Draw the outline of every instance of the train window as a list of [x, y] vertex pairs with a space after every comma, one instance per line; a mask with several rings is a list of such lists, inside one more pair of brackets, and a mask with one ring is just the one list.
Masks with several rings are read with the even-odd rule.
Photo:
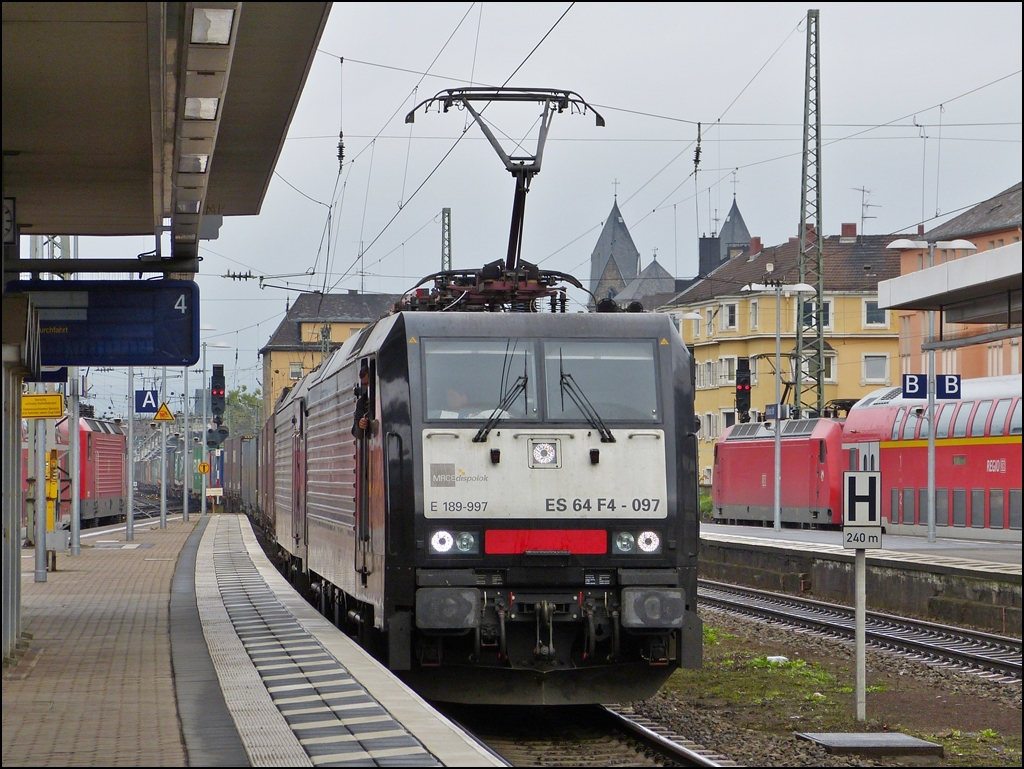
[[536, 419], [536, 370], [533, 341], [511, 338], [507, 339], [422, 339], [427, 419], [487, 419], [525, 377], [525, 388], [506, 405], [499, 418]]
[[995, 408], [992, 419], [990, 430], [990, 435], [995, 436], [1001, 436], [1006, 434], [1006, 418], [1012, 401], [1009, 399], [1002, 399], [997, 402]]
[[893, 425], [891, 437], [892, 441], [898, 440], [900, 433], [900, 428], [904, 415], [907, 410], [906, 407], [901, 407], [898, 412]]
[[826, 442], [823, 440], [819, 440], [819, 464], [825, 464], [826, 460], [827, 453]]
[[960, 404], [954, 424], [952, 437], [957, 438], [961, 438], [966, 437], [969, 418], [975, 402], [968, 401]]
[[889, 517], [890, 523], [895, 525], [899, 523], [899, 490], [896, 486], [891, 489], [891, 497]]
[[966, 489], [953, 489], [953, 525], [956, 527], [966, 527]]
[[1022, 401], [1018, 399], [1013, 411], [1010, 421], [1010, 435], [1022, 435]]
[[911, 411], [907, 416], [905, 424], [903, 428], [902, 436], [903, 440], [912, 440], [915, 438], [916, 428], [921, 420], [914, 411]]
[[1021, 530], [1022, 526], [1022, 489], [1009, 489], [1009, 528], [1013, 530]]
[[992, 401], [981, 401], [978, 405], [971, 426], [971, 436], [976, 437], [985, 436], [987, 419], [992, 406]]
[[87, 433], [86, 450], [86, 457], [89, 461], [92, 459], [93, 449], [93, 434], [91, 433]]
[[555, 420], [584, 420], [584, 415], [577, 405], [578, 397], [573, 397], [573, 390], [585, 396], [602, 420], [631, 420], [654, 421], [660, 418], [658, 407], [654, 343], [650, 341], [589, 341], [566, 340], [544, 342], [547, 416]]
[[994, 488], [989, 490], [989, 511], [990, 521], [989, 528], [996, 529], [1000, 529], [1004, 528], [1003, 489], [998, 489]]
[[949, 522], [948, 497], [948, 489], [943, 488], [941, 489], [936, 489], [936, 526], [948, 526]]
[[915, 521], [915, 490], [912, 488], [903, 488], [903, 512], [902, 523], [906, 525], [913, 525]]
[[918, 524], [927, 526], [928, 522], [929, 509], [928, 502], [928, 488], [920, 488], [918, 491], [918, 509], [920, 512]]
[[949, 438], [949, 431], [956, 404], [948, 403], [943, 404], [937, 420], [936, 439]]
[[985, 521], [985, 489], [972, 489], [971, 494], [971, 527], [976, 528], [983, 528]]

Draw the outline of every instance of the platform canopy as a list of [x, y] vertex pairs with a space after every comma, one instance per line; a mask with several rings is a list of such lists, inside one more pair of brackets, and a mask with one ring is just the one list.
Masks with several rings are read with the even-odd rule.
[[[6, 213], [12, 201], [21, 235], [155, 235], [169, 223], [175, 272], [195, 272], [202, 217], [258, 214], [330, 11], [331, 3], [40, 3], [3, 3], [3, 192]], [[5, 272], [24, 271], [24, 260], [14, 268], [5, 262]]]
[[1002, 332], [992, 332], [983, 338], [973, 336], [927, 343], [922, 349], [941, 349], [978, 343], [1008, 336], [1019, 336], [1022, 316], [1022, 244], [1018, 242], [998, 248], [981, 252], [880, 282], [878, 288], [879, 308], [941, 312], [944, 321], [967, 324], [1001, 324], [1010, 327]]

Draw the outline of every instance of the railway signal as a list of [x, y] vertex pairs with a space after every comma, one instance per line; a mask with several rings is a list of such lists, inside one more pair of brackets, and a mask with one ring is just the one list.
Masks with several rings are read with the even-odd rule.
[[739, 422], [744, 423], [751, 421], [749, 413], [751, 405], [751, 373], [749, 369], [749, 360], [745, 358], [741, 358], [738, 362], [736, 374], [736, 407]]
[[221, 420], [218, 418], [224, 415], [226, 405], [225, 396], [225, 381], [223, 365], [218, 364], [214, 364], [211, 379], [211, 409], [217, 423], [219, 424]]

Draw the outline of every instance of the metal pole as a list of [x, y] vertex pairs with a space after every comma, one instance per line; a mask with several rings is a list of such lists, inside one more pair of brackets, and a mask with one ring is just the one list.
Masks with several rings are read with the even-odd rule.
[[855, 552], [855, 659], [856, 666], [855, 683], [856, 719], [860, 723], [866, 721], [866, 651], [865, 647], [866, 635], [865, 629], [866, 621], [866, 553], [865, 549], [857, 548]]
[[184, 366], [184, 419], [183, 432], [184, 436], [182, 465], [183, 479], [183, 521], [187, 523], [189, 519], [189, 500], [191, 476], [192, 455], [191, 450], [190, 419], [190, 406], [188, 372], [188, 366]]
[[[935, 354], [934, 350], [929, 350], [927, 379], [928, 393], [928, 416], [927, 475], [928, 527], [927, 541], [933, 544], [936, 540], [936, 512], [935, 448], [936, 416], [936, 389]], [[934, 341], [934, 311], [928, 311], [928, 342]], [[935, 243], [929, 243], [929, 267], [934, 266], [934, 257]]]
[[[160, 429], [160, 436], [161, 444], [160, 448], [161, 466], [160, 511], [160, 529], [167, 529], [167, 458], [166, 443], [167, 437], [166, 422], [161, 422]], [[162, 369], [161, 402], [164, 405], [167, 401], [167, 390], [166, 365]]]
[[[203, 342], [203, 415], [203, 420], [200, 435], [201, 455], [206, 463], [208, 459], [208, 453], [206, 449], [206, 435], [208, 427], [208, 387], [206, 360], [206, 353], [207, 343]], [[207, 498], [206, 494], [208, 481], [208, 473], [202, 473], [201, 516], [207, 516]]]
[[70, 513], [71, 517], [70, 526], [71, 537], [70, 546], [70, 555], [75, 556], [81, 555], [81, 534], [80, 503], [81, 489], [80, 466], [80, 433], [79, 429], [80, 417], [80, 382], [77, 367], [69, 367], [69, 406], [68, 429], [69, 460], [68, 465], [71, 483]]
[[[34, 581], [38, 583], [47, 581], [46, 536], [46, 425], [44, 419], [35, 419], [35, 473], [36, 477], [34, 495], [35, 535], [34, 540], [35, 570]], [[44, 386], [39, 384], [37, 392], [45, 392]]]
[[776, 283], [776, 360], [775, 393], [776, 413], [774, 443], [774, 466], [775, 470], [774, 489], [774, 531], [781, 531], [781, 412], [782, 408], [781, 399], [781, 283]]
[[126, 542], [134, 542], [134, 495], [135, 481], [134, 450], [135, 446], [134, 439], [135, 410], [134, 389], [134, 367], [128, 366], [128, 382], [129, 410], [127, 450], [128, 466], [128, 471], [126, 525]]

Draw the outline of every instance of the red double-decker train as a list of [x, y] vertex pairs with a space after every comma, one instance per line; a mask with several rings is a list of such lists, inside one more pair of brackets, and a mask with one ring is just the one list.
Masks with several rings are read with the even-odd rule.
[[[899, 386], [877, 390], [856, 403], [846, 419], [808, 419], [783, 422], [781, 438], [781, 518], [789, 526], [841, 526], [841, 481], [844, 470], [880, 470], [883, 490], [882, 513], [888, 533], [920, 534], [928, 524], [927, 491], [927, 444], [932, 422], [935, 426], [936, 524], [946, 536], [1019, 540], [1022, 520], [1021, 463], [1022, 427], [1021, 376], [963, 379], [961, 400], [938, 402], [933, 420], [927, 418], [926, 401], [903, 399]], [[722, 434], [716, 447], [712, 492], [714, 520], [730, 522], [766, 522], [774, 519], [774, 432], [764, 423], [733, 425]]]

